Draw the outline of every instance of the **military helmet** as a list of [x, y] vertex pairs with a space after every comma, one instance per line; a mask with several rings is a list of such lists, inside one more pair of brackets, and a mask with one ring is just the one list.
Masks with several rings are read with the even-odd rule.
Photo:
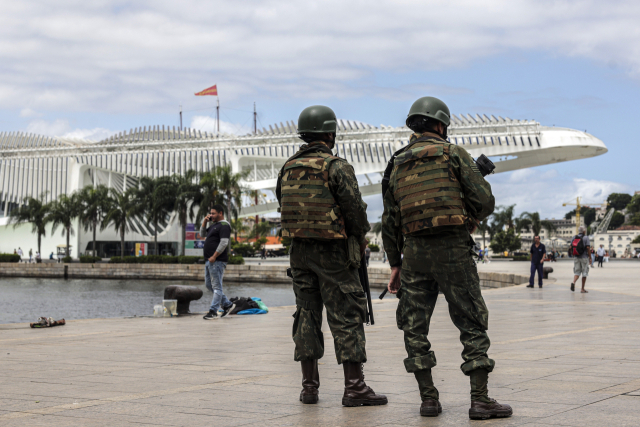
[[298, 133], [302, 134], [305, 133], [335, 133], [337, 129], [337, 120], [334, 111], [328, 107], [319, 105], [315, 105], [304, 109], [301, 113], [298, 120]]
[[408, 127], [412, 117], [421, 116], [436, 120], [448, 127], [450, 123], [450, 111], [446, 104], [442, 101], [434, 97], [422, 97], [414, 102], [411, 107], [406, 122]]

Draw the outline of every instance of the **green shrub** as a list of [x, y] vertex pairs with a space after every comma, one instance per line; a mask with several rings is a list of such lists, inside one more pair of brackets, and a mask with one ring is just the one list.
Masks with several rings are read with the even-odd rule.
[[253, 244], [249, 243], [235, 243], [237, 244], [232, 244], [232, 249], [235, 254], [243, 257], [252, 256], [255, 252], [255, 248]]
[[530, 260], [528, 256], [514, 256], [513, 259], [513, 261], [528, 261]]
[[199, 256], [179, 256], [178, 259], [178, 263], [181, 264], [196, 264], [203, 257]]
[[103, 259], [101, 257], [95, 256], [81, 256], [79, 257], [80, 263], [94, 263], [99, 262]]
[[374, 244], [370, 244], [368, 245], [372, 253], [373, 252], [378, 252], [380, 251], [380, 247], [378, 245]]
[[228, 264], [237, 265], [244, 265], [245, 263], [244, 259], [242, 256], [238, 255], [233, 255], [229, 257], [229, 259]]
[[66, 256], [62, 258], [62, 262], [65, 263], [71, 263], [72, 261], [72, 257], [70, 256]]
[[124, 263], [133, 264], [138, 263], [137, 257], [133, 256], [126, 256], [122, 258], [122, 262]]
[[0, 262], [9, 262], [16, 263], [20, 261], [20, 256], [16, 254], [0, 254]]
[[178, 257], [176, 256], [162, 256], [161, 263], [166, 264], [177, 264], [178, 262]]

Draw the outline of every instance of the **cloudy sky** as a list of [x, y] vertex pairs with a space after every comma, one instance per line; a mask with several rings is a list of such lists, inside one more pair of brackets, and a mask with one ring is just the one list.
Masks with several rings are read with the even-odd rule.
[[[597, 158], [491, 176], [499, 204], [517, 203], [517, 211], [540, 211], [543, 216], [559, 216], [565, 211], [562, 202], [580, 195], [587, 201], [600, 201], [609, 191], [640, 191], [637, 116], [640, 111], [640, 3], [625, 1], [460, 1], [438, 2], [429, 0], [289, 2], [279, 1], [126, 1], [32, 0], [4, 3], [0, 21], [0, 131], [22, 130], [42, 134], [99, 140], [123, 129], [154, 124], [177, 125], [179, 105], [183, 105], [185, 125], [213, 131], [214, 97], [193, 97], [193, 93], [217, 83], [222, 107], [223, 130], [241, 133], [251, 126], [253, 102], [257, 103], [260, 125], [294, 119], [308, 104], [330, 104], [339, 116], [378, 125], [401, 125], [413, 100], [426, 94], [443, 98], [454, 113], [494, 114], [588, 131], [605, 142], [610, 152]], [[368, 198], [374, 220], [381, 206], [378, 198]]]

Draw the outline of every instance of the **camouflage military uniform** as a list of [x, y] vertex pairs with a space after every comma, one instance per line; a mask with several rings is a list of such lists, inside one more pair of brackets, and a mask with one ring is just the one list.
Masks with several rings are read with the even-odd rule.
[[[342, 231], [322, 230], [307, 230], [304, 238], [294, 237], [291, 247], [290, 257], [297, 308], [292, 332], [295, 349], [294, 360], [299, 361], [320, 359], [324, 353], [324, 341], [321, 329], [323, 304], [327, 309], [327, 320], [333, 336], [336, 356], [339, 364], [346, 362], [366, 362], [364, 326], [366, 299], [360, 283], [357, 270], [348, 265], [346, 236], [353, 236], [361, 243], [370, 227], [366, 213], [367, 206], [362, 199], [353, 168], [342, 158], [331, 162], [328, 172], [328, 187], [339, 208], [343, 227]], [[303, 146], [296, 155], [321, 154], [332, 154], [327, 146], [318, 141]], [[283, 202], [283, 167], [278, 178], [276, 193], [281, 206]]]
[[[445, 174], [443, 180], [457, 185], [462, 196], [455, 200], [461, 203], [463, 213], [429, 218], [427, 213], [422, 215], [425, 219], [408, 224], [400, 220], [400, 208], [394, 197], [400, 190], [394, 187], [397, 180], [396, 171], [392, 172], [389, 189], [384, 196], [384, 213], [382, 219], [382, 237], [391, 267], [402, 265], [401, 286], [398, 292], [397, 326], [404, 331], [405, 345], [408, 355], [404, 362], [407, 372], [415, 373], [420, 385], [420, 372], [429, 372], [436, 364], [436, 359], [428, 338], [429, 325], [439, 291], [443, 293], [449, 306], [449, 313], [454, 324], [460, 331], [460, 340], [463, 345], [461, 370], [467, 375], [480, 367], [490, 372], [495, 362], [486, 355], [490, 342], [486, 332], [488, 325], [488, 311], [481, 294], [478, 273], [473, 257], [472, 241], [467, 226], [470, 217], [480, 222], [493, 212], [495, 202], [490, 186], [478, 171], [474, 161], [464, 148], [449, 144], [435, 134], [427, 132], [421, 135], [413, 134], [406, 153], [419, 137], [436, 146], [441, 145], [448, 156], [450, 177]], [[420, 387], [422, 399], [438, 399], [438, 393], [432, 383], [430, 387]], [[429, 193], [433, 206], [446, 197], [433, 197], [439, 193]], [[417, 231], [413, 228], [418, 222], [422, 228]]]

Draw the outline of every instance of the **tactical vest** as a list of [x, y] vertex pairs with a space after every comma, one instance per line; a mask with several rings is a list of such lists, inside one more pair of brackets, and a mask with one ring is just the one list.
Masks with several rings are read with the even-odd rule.
[[436, 139], [429, 137], [423, 137], [418, 139], [396, 158], [394, 163], [393, 180], [394, 198], [400, 210], [396, 215], [396, 224], [402, 226], [402, 231], [405, 235], [436, 227], [456, 225], [463, 225], [467, 219], [463, 201], [463, 195], [460, 184], [450, 168], [450, 159], [449, 154], [450, 144], [440, 142]]
[[337, 203], [329, 189], [329, 169], [331, 162], [339, 158], [328, 154], [315, 152], [288, 161], [283, 168], [281, 182], [281, 206], [282, 236], [296, 238], [337, 239], [347, 239], [345, 223]]

